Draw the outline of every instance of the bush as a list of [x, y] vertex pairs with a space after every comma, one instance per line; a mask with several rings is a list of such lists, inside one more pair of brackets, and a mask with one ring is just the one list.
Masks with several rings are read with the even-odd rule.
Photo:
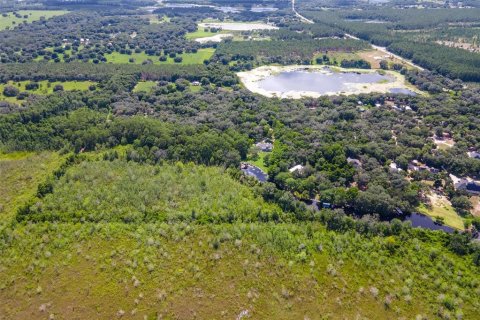
[[8, 85], [6, 86], [5, 86], [3, 91], [3, 95], [7, 97], [16, 97], [19, 93], [20, 92], [19, 89], [13, 86], [9, 85]]

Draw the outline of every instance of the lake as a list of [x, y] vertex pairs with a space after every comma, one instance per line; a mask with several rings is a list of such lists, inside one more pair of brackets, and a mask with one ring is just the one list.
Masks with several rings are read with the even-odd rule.
[[268, 175], [259, 168], [255, 166], [247, 164], [246, 167], [241, 169], [247, 175], [255, 177], [258, 181], [263, 182], [267, 181], [268, 177]]
[[398, 73], [390, 71], [384, 72], [373, 70], [348, 69], [335, 67], [321, 66], [264, 66], [245, 72], [237, 73], [245, 87], [253, 92], [261, 94], [268, 97], [274, 97], [294, 99], [298, 99], [304, 97], [318, 97], [324, 95], [355, 94], [379, 92], [380, 93], [397, 93], [413, 95], [417, 93], [407, 88], [404, 77]]
[[332, 92], [346, 92], [351, 90], [351, 84], [367, 84], [378, 83], [383, 81], [387, 82], [391, 82], [396, 79], [388, 75], [381, 75], [377, 73], [336, 72], [325, 72], [327, 73], [304, 71], [294, 71], [292, 72], [283, 72], [266, 78], [259, 83], [259, 87], [264, 90], [281, 92], [296, 91], [305, 91], [316, 92], [322, 94], [326, 94]]
[[455, 230], [453, 228], [443, 225], [436, 224], [429, 216], [424, 215], [420, 214], [414, 213], [405, 217], [405, 220], [409, 221], [412, 223], [412, 227], [427, 228], [425, 229], [436, 230], [441, 230], [450, 233], [451, 233]]

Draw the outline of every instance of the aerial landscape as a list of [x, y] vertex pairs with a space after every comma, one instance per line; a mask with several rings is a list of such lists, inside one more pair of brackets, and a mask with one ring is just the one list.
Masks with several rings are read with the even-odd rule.
[[0, 319], [309, 319], [480, 319], [480, 0], [0, 0]]

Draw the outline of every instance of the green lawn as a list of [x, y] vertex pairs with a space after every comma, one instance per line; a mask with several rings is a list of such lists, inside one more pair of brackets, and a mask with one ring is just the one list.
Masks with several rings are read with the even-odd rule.
[[267, 171], [267, 167], [265, 166], [264, 159], [267, 154], [269, 154], [269, 152], [265, 152], [262, 151], [258, 152], [258, 159], [254, 161], [252, 160], [246, 161], [249, 163], [259, 168], [263, 171], [265, 172]]
[[436, 217], [440, 217], [444, 219], [444, 224], [459, 230], [464, 230], [464, 224], [463, 220], [455, 211], [451, 205], [436, 206], [434, 205], [431, 209], [427, 208], [423, 203], [418, 208], [419, 212], [423, 214], [427, 215], [431, 217], [435, 220]]
[[149, 92], [157, 85], [157, 82], [155, 81], [140, 81], [142, 82], [138, 82], [136, 86], [134, 87], [133, 92], [142, 92], [140, 91]]
[[197, 29], [197, 31], [189, 33], [186, 34], [186, 39], [195, 39], [209, 37], [214, 36], [218, 34], [227, 33], [232, 33], [232, 32], [221, 30], [218, 32], [211, 32], [206, 29], [208, 28], [201, 28], [201, 27]]
[[95, 82], [87, 81], [50, 82], [46, 80], [42, 81], [39, 81], [39, 88], [35, 90], [26, 90], [26, 85], [32, 81], [26, 81], [16, 82], [10, 81], [6, 84], [0, 84], [0, 101], [6, 101], [16, 103], [20, 101], [15, 97], [7, 97], [2, 94], [6, 85], [10, 85], [18, 88], [20, 92], [28, 92], [34, 94], [41, 95], [45, 95], [53, 93], [53, 90], [56, 85], [62, 85], [65, 91], [72, 91], [77, 90], [84, 91], [88, 90], [91, 85], [95, 85]]
[[[148, 56], [145, 52], [137, 53], [132, 53], [131, 55], [114, 52], [114, 53], [105, 55], [108, 63], [125, 64], [132, 63], [128, 61], [132, 58], [134, 59], [134, 64], [140, 64], [149, 59], [156, 65], [167, 64], [175, 64], [174, 59], [169, 57], [166, 62], [159, 61], [159, 56]], [[196, 53], [186, 53], [179, 55], [184, 59], [180, 64], [203, 64], [203, 61], [211, 58], [215, 51], [215, 49], [211, 48], [207, 48], [203, 49], [199, 49]]]
[[[67, 13], [69, 11], [59, 10], [51, 10], [53, 11], [47, 10], [22, 10], [17, 12], [22, 16], [22, 18], [18, 18], [14, 16], [12, 12], [6, 13], [8, 15], [5, 17], [0, 15], [0, 30], [4, 30], [10, 27], [11, 28], [16, 26], [24, 22], [29, 23], [40, 20], [42, 16], [46, 19], [53, 18], [51, 17], [62, 15]], [[24, 18], [25, 15], [28, 18]]]

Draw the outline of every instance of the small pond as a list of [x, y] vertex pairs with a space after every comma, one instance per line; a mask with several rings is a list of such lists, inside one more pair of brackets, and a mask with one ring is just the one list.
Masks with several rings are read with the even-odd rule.
[[413, 96], [418, 95], [415, 92], [406, 88], [393, 88], [389, 90], [391, 91], [389, 92], [396, 94], [403, 94]]
[[372, 84], [393, 82], [395, 78], [389, 75], [382, 75], [378, 73], [339, 72], [315, 72], [298, 70], [296, 71], [284, 72], [266, 77], [258, 83], [259, 88], [267, 91], [278, 92], [303, 91], [313, 92], [321, 94], [326, 94], [334, 92], [347, 92], [352, 90], [352, 84]]
[[255, 177], [258, 181], [263, 182], [267, 181], [268, 177], [268, 175], [259, 168], [255, 166], [251, 165], [247, 165], [246, 167], [241, 169], [247, 175]]
[[436, 224], [430, 217], [425, 215], [414, 213], [405, 217], [405, 221], [409, 221], [412, 223], [412, 227], [423, 228], [429, 229], [432, 230], [442, 230], [449, 233], [451, 233], [455, 230], [453, 228], [443, 225]]

